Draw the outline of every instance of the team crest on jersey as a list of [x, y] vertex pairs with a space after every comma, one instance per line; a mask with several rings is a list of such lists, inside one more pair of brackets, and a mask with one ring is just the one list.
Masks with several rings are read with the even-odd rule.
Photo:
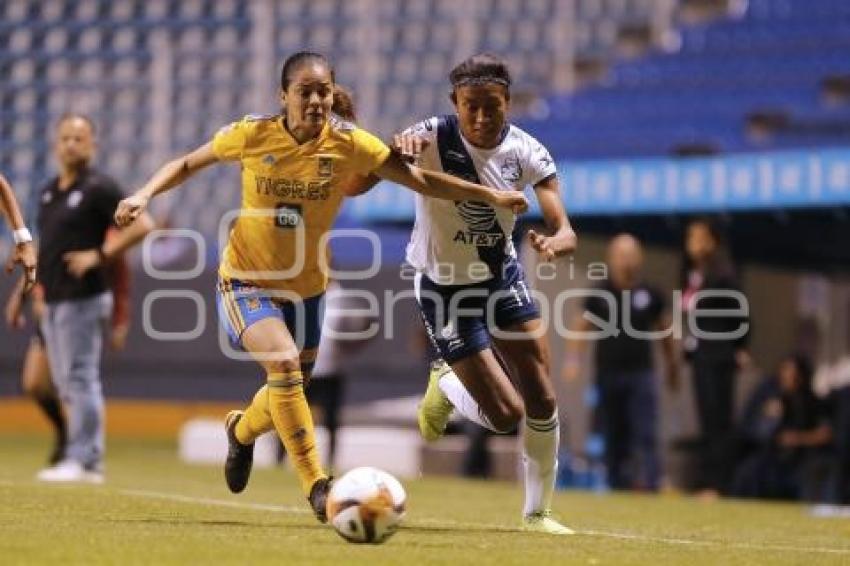
[[80, 191], [73, 191], [68, 195], [67, 202], [67, 206], [70, 208], [75, 208], [79, 205], [83, 198], [83, 193]]
[[318, 156], [318, 176], [320, 177], [327, 178], [333, 176], [333, 158], [329, 156]]
[[523, 171], [519, 159], [516, 155], [512, 155], [505, 158], [505, 159], [500, 168], [500, 175], [506, 182], [515, 183], [521, 179]]
[[246, 308], [249, 313], [253, 313], [258, 311], [261, 307], [261, 303], [259, 298], [253, 297], [246, 300]]
[[263, 163], [268, 166], [271, 166], [275, 164], [276, 160], [274, 156], [270, 154], [267, 154], [262, 160]]

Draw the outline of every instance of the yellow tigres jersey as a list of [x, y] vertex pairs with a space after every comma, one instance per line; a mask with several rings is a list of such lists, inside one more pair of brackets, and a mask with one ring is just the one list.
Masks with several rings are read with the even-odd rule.
[[332, 227], [343, 198], [338, 183], [355, 173], [365, 175], [380, 167], [390, 154], [389, 148], [373, 135], [334, 116], [329, 119], [318, 138], [299, 145], [284, 127], [280, 116], [248, 116], [221, 129], [212, 139], [213, 152], [219, 160], [241, 161], [242, 200], [240, 215], [232, 227], [219, 269], [221, 279], [237, 279], [264, 288], [287, 291], [304, 298], [320, 294], [326, 287], [329, 249], [320, 250], [322, 238]]

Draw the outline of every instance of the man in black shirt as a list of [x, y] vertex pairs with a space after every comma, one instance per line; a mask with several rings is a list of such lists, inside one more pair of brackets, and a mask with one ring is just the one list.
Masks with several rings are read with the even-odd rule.
[[94, 125], [86, 116], [68, 113], [58, 123], [54, 148], [60, 171], [41, 191], [37, 225], [39, 236], [39, 282], [43, 287], [47, 306], [41, 322], [51, 373], [63, 402], [68, 420], [68, 441], [65, 460], [38, 473], [38, 480], [55, 482], [78, 481], [103, 482], [104, 422], [104, 404], [99, 372], [104, 324], [112, 312], [112, 297], [103, 268], [110, 260], [140, 241], [153, 227], [153, 220], [146, 214], [106, 243], [105, 236], [122, 193], [116, 182], [90, 166], [95, 150]]
[[[642, 254], [640, 243], [632, 236], [624, 234], [616, 237], [609, 244], [607, 260], [609, 278], [585, 301], [584, 310], [572, 329], [584, 333], [604, 333], [596, 338], [595, 363], [599, 396], [598, 411], [605, 441], [605, 455], [610, 487], [617, 489], [636, 489], [655, 490], [659, 487], [660, 469], [657, 441], [657, 397], [652, 347], [654, 341], [661, 338], [668, 382], [674, 389], [678, 382], [679, 365], [675, 355], [671, 336], [660, 338], [647, 335], [666, 327], [665, 305], [661, 295], [641, 280]], [[574, 381], [580, 374], [586, 339], [568, 340], [563, 373], [565, 379]]]

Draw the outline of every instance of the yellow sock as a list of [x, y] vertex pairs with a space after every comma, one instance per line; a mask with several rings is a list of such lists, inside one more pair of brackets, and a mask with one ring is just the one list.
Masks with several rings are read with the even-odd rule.
[[245, 409], [243, 418], [240, 419], [235, 428], [235, 435], [238, 441], [243, 444], [251, 444], [261, 435], [273, 429], [274, 425], [269, 411], [268, 388], [265, 384], [258, 390], [249, 406]]
[[312, 415], [305, 396], [303, 386], [303, 376], [301, 370], [282, 373], [268, 373], [267, 378], [268, 402], [272, 420], [288, 454], [291, 458], [300, 479], [303, 492], [308, 495], [311, 488], [316, 481], [327, 477], [322, 468], [316, 446]]

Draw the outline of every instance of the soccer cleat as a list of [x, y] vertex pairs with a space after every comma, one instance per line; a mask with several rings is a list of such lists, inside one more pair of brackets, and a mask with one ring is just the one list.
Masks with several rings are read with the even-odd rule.
[[250, 477], [253, 459], [254, 444], [245, 445], [239, 442], [235, 434], [235, 427], [244, 414], [243, 411], [232, 411], [226, 416], [225, 425], [229, 447], [224, 469], [226, 482], [231, 492], [236, 493], [242, 492], [246, 487]]
[[431, 442], [435, 441], [444, 435], [453, 407], [450, 401], [439, 387], [439, 379], [452, 369], [444, 360], [436, 360], [431, 366], [428, 385], [424, 396], [418, 407], [418, 422], [421, 435], [426, 441]]
[[99, 470], [86, 468], [81, 464], [74, 460], [66, 459], [61, 461], [54, 466], [41, 470], [36, 477], [38, 481], [50, 483], [81, 483], [100, 484], [104, 483], [104, 474]]
[[331, 487], [332, 477], [327, 477], [316, 481], [311, 488], [308, 500], [317, 519], [322, 523], [327, 523], [327, 507], [328, 495]]
[[551, 517], [551, 511], [548, 510], [527, 515], [523, 519], [521, 530], [528, 532], [532, 532], [555, 535], [572, 535], [576, 533], [572, 530], [562, 525]]

